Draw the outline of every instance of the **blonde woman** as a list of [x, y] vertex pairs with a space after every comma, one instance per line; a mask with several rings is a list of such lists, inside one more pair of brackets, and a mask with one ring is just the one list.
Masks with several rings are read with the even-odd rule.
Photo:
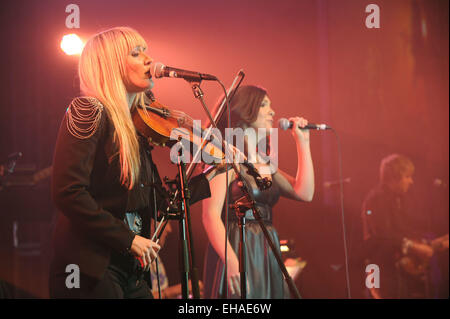
[[[59, 211], [53, 235], [54, 253], [50, 269], [50, 296], [57, 298], [151, 298], [151, 292], [146, 281], [151, 262], [155, 259], [160, 246], [148, 239], [150, 218], [153, 214], [154, 205], [151, 184], [153, 171], [156, 183], [162, 182], [151, 159], [151, 148], [136, 131], [129, 111], [144, 99], [144, 91], [154, 86], [149, 71], [152, 60], [147, 53], [147, 44], [135, 30], [125, 27], [118, 27], [97, 34], [87, 42], [79, 61], [80, 88], [83, 96], [75, 98], [68, 107], [59, 131], [54, 156], [52, 187], [52, 197]], [[190, 183], [195, 185], [191, 200], [193, 202], [209, 195], [208, 181], [204, 175], [199, 175]]]

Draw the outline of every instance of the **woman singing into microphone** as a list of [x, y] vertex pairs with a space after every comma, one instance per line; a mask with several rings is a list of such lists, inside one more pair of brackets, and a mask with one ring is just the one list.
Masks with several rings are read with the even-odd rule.
[[[204, 280], [204, 292], [206, 298], [236, 298], [240, 296], [240, 278], [238, 253], [239, 241], [239, 229], [238, 222], [235, 212], [230, 209], [228, 218], [229, 230], [227, 242], [227, 281], [229, 294], [224, 290], [225, 234], [224, 220], [226, 189], [226, 175], [223, 173], [216, 176], [210, 181], [211, 197], [203, 202], [203, 210], [202, 221], [210, 242], [208, 246], [205, 259]], [[288, 119], [294, 123], [292, 135], [296, 142], [298, 164], [295, 178], [279, 169], [275, 172], [261, 175], [272, 180], [272, 185], [268, 190], [260, 191], [256, 185], [254, 180], [246, 174], [244, 169], [239, 170], [251, 186], [251, 191], [260, 210], [263, 219], [275, 245], [279, 248], [279, 241], [277, 233], [272, 224], [272, 208], [281, 196], [300, 201], [311, 201], [314, 193], [314, 174], [309, 141], [310, 134], [308, 130], [301, 130], [307, 123], [306, 119], [299, 117]], [[246, 236], [247, 276], [248, 280], [247, 298], [287, 298], [284, 287], [283, 275], [275, 258], [267, 243], [259, 224], [254, 218], [250, 209], [246, 213]], [[245, 129], [252, 128], [256, 131], [263, 129], [268, 134], [256, 135], [258, 142], [267, 138], [273, 124], [274, 112], [271, 106], [271, 102], [265, 89], [257, 86], [244, 86], [239, 88], [230, 102], [232, 127]], [[233, 203], [244, 194], [237, 182], [234, 170], [229, 170], [228, 178], [229, 203]], [[267, 171], [268, 165], [263, 163], [259, 154], [248, 154], [255, 150], [248, 146], [248, 139], [246, 135], [244, 142], [248, 158], [256, 158], [258, 162], [254, 165], [260, 172]], [[227, 123], [225, 113], [217, 126], [223, 133]]]

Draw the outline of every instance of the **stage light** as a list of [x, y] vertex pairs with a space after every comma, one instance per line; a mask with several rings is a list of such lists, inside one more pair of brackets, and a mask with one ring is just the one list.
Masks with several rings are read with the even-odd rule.
[[64, 36], [63, 35], [60, 46], [63, 51], [64, 52], [68, 55], [74, 55], [78, 54], [79, 55], [82, 51], [84, 45], [81, 39], [75, 34], [69, 34]]
[[427, 38], [427, 23], [424, 17], [421, 22], [421, 29], [423, 38]]
[[288, 240], [280, 240], [280, 250], [282, 253], [286, 252], [290, 252], [289, 244], [290, 244]]

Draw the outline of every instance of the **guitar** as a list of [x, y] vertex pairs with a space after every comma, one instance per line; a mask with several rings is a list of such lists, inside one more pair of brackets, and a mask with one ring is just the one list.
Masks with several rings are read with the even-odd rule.
[[431, 259], [435, 252], [446, 251], [449, 247], [449, 234], [439, 237], [428, 243], [424, 242], [408, 240], [407, 239], [404, 245], [408, 246], [406, 250], [405, 256], [403, 256], [399, 259], [398, 264], [399, 267], [408, 274], [416, 276], [424, 275], [428, 269], [429, 263]]

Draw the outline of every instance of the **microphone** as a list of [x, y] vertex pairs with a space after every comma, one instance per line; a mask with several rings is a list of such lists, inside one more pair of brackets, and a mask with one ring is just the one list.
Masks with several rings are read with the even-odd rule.
[[157, 78], [165, 77], [178, 78], [182, 78], [189, 81], [198, 81], [205, 80], [216, 81], [217, 77], [213, 75], [207, 74], [175, 68], [167, 66], [159, 62], [151, 64], [150, 70], [151, 76]]
[[14, 171], [16, 164], [17, 160], [23, 156], [22, 152], [17, 152], [10, 154], [8, 157], [8, 161], [6, 167], [9, 174], [12, 174]]
[[[331, 127], [330, 127], [325, 124], [314, 124], [310, 123], [300, 129], [324, 130], [331, 129]], [[291, 129], [293, 126], [293, 122], [285, 118], [281, 118], [278, 122], [279, 128], [283, 130]]]
[[11, 161], [15, 161], [22, 157], [23, 156], [22, 152], [15, 152], [8, 155], [8, 160]]

